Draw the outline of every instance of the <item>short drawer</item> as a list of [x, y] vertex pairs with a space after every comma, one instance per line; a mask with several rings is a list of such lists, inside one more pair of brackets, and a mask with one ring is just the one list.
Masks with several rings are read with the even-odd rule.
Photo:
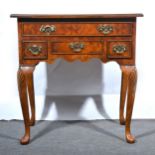
[[132, 41], [108, 41], [107, 44], [107, 57], [110, 58], [131, 58], [132, 54], [131, 52], [132, 50]]
[[23, 23], [23, 29], [22, 27], [23, 32], [22, 32], [24, 36], [128, 36], [132, 35], [132, 23], [102, 23], [104, 22], [96, 23], [43, 23], [45, 22], [41, 23], [36, 22], [38, 23]]
[[47, 59], [48, 50], [48, 46], [47, 42], [41, 42], [31, 41], [33, 42], [27, 41], [23, 41], [22, 44], [22, 53], [23, 59]]
[[83, 41], [79, 40], [81, 41], [71, 42], [52, 42], [51, 45], [51, 52], [49, 53], [54, 54], [73, 54], [71, 55], [77, 54], [75, 55], [80, 54], [102, 54], [104, 49], [103, 48], [103, 42], [97, 41]]

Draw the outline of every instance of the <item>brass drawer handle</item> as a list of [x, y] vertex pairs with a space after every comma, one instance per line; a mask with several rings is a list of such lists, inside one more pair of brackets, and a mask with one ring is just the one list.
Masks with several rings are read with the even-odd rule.
[[73, 49], [74, 52], [80, 52], [83, 48], [84, 50], [85, 45], [83, 43], [75, 42], [74, 43], [70, 43], [69, 46], [72, 50]]
[[125, 52], [126, 52], [127, 48], [125, 45], [117, 45], [113, 46], [113, 52], [118, 53], [116, 54], [121, 54]]
[[44, 32], [49, 34], [49, 33], [57, 31], [56, 30], [56, 26], [52, 25], [42, 25], [40, 28], [40, 32]]
[[33, 45], [31, 46], [29, 46], [28, 49], [31, 53], [31, 54], [35, 55], [39, 55], [41, 53], [42, 47], [41, 46]]
[[99, 25], [97, 28], [98, 31], [103, 33], [104, 34], [108, 34], [113, 31], [113, 27], [110, 25]]

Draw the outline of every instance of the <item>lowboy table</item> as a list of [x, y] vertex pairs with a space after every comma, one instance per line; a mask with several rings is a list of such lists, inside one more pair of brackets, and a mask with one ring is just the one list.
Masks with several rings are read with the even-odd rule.
[[[122, 71], [122, 78], [120, 104], [120, 124], [125, 125], [125, 134], [127, 142], [134, 143], [135, 139], [130, 132], [130, 125], [134, 101], [137, 77], [137, 73], [135, 65], [135, 52], [136, 30], [136, 18], [144, 16], [141, 14], [118, 14], [74, 15], [38, 15], [12, 14], [11, 17], [16, 17], [18, 20], [19, 51], [19, 59], [18, 82], [19, 93], [25, 126], [25, 135], [20, 139], [21, 144], [27, 144], [30, 140], [30, 126], [35, 125], [35, 102], [33, 80], [33, 72], [36, 65], [40, 62], [44, 62], [51, 63], [58, 58], [63, 58], [68, 61], [80, 60], [84, 62], [92, 58], [99, 58], [102, 62], [115, 61], [119, 64]], [[126, 120], [124, 117], [124, 108], [126, 95], [127, 97]], [[29, 113], [29, 106], [28, 101], [30, 101], [30, 110], [31, 116]]]

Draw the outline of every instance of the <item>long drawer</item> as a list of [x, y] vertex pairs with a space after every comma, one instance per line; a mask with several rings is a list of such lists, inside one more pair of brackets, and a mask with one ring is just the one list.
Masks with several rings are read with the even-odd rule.
[[131, 36], [132, 34], [132, 23], [107, 23], [103, 22], [97, 23], [59, 23], [45, 22], [37, 23], [39, 22], [31, 23], [26, 23], [24, 22], [22, 26], [22, 35], [25, 36]]

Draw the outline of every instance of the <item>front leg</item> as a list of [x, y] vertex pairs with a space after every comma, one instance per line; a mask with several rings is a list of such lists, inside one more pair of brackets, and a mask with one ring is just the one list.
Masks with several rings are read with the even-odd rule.
[[128, 143], [134, 143], [135, 141], [134, 135], [133, 137], [130, 130], [130, 128], [131, 120], [133, 108], [135, 95], [136, 88], [137, 78], [137, 71], [135, 66], [129, 66], [127, 67], [128, 75], [128, 95], [127, 102], [126, 117], [126, 130], [125, 128], [126, 139]]
[[[25, 66], [20, 66], [17, 74], [18, 82], [18, 87], [20, 99], [23, 115], [24, 119], [25, 129], [25, 133], [23, 137], [21, 138], [20, 142], [21, 144], [25, 144], [29, 143], [30, 137], [30, 119], [29, 114], [28, 97], [28, 88], [30, 89], [29, 77], [31, 76], [33, 69], [33, 67]], [[30, 97], [30, 103], [31, 101], [33, 105], [33, 97]], [[28, 86], [29, 84], [29, 88]], [[32, 94], [31, 92], [30, 94]], [[34, 115], [33, 116], [34, 118]]]

